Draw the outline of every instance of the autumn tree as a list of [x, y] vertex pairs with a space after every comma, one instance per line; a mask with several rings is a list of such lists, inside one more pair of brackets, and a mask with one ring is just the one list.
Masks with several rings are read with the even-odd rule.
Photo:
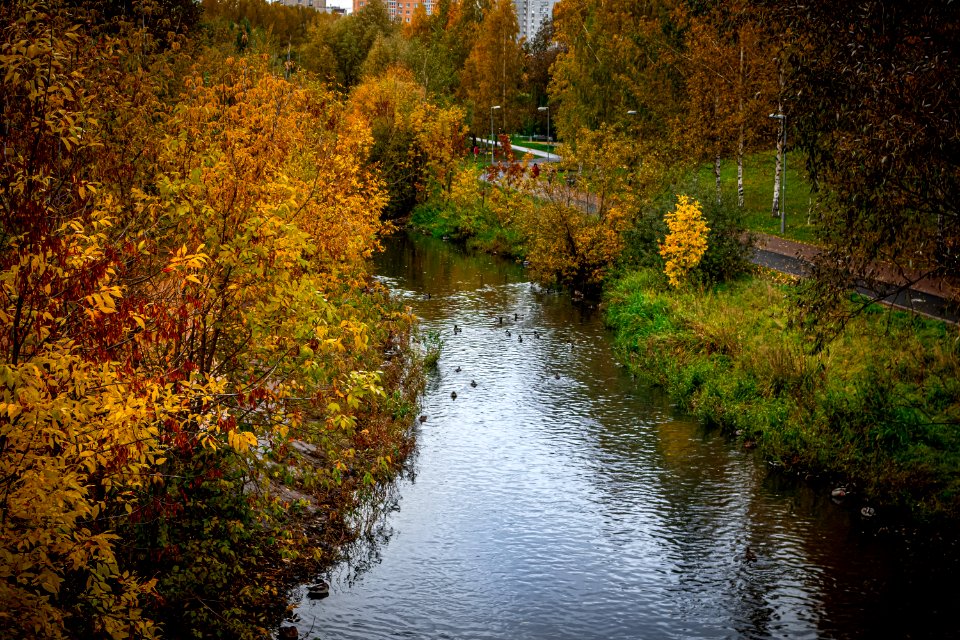
[[558, 103], [555, 118], [557, 133], [573, 144], [577, 132], [583, 128], [594, 130], [603, 123], [621, 124], [631, 118], [631, 124], [638, 139], [668, 137], [678, 111], [681, 82], [664, 51], [679, 46], [678, 32], [669, 19], [672, 2], [603, 2], [599, 0], [573, 0], [556, 5], [554, 16], [555, 36], [561, 51], [553, 68], [550, 89], [551, 101]]
[[456, 93], [459, 82], [459, 74], [474, 42], [481, 17], [476, 11], [476, 3], [468, 3], [468, 8], [455, 0], [442, 0], [435, 3], [431, 15], [418, 14], [406, 34], [409, 44], [403, 63], [413, 72], [417, 80], [433, 98], [448, 98]]
[[675, 209], [664, 216], [669, 231], [660, 247], [660, 253], [665, 262], [664, 271], [672, 287], [680, 287], [687, 279], [689, 274], [700, 262], [707, 250], [707, 238], [709, 230], [699, 203], [685, 195], [679, 195]]
[[[541, 282], [575, 287], [580, 290], [598, 288], [623, 247], [623, 234], [629, 226], [632, 213], [620, 207], [608, 207], [602, 216], [585, 208], [584, 203], [575, 192], [571, 191], [553, 167], [545, 167], [540, 176], [528, 183], [524, 189], [527, 194], [536, 194], [536, 200], [527, 196], [518, 203], [511, 202], [500, 206], [507, 221], [520, 229], [532, 273]], [[494, 207], [499, 202], [494, 198]]]
[[[268, 56], [222, 59], [214, 52], [153, 48], [150, 33], [119, 23], [91, 33], [73, 22], [75, 14], [40, 2], [0, 7], [0, 108], [8, 125], [0, 133], [4, 154], [0, 169], [0, 521], [0, 630], [11, 637], [120, 637], [153, 635], [158, 618], [172, 635], [262, 636], [268, 624], [264, 605], [280, 594], [280, 566], [302, 552], [287, 509], [266, 482], [271, 460], [283, 459], [293, 437], [322, 448], [326, 455], [311, 481], [317, 486], [337, 486], [374, 436], [363, 426], [382, 396], [383, 341], [403, 334], [404, 319], [393, 319], [364, 268], [377, 243], [386, 196], [366, 161], [372, 140], [368, 126], [325, 88], [272, 73]], [[361, 478], [372, 477], [387, 460], [357, 466]]]
[[528, 206], [516, 207], [515, 220], [523, 235], [532, 269], [543, 282], [576, 286], [581, 289], [599, 287], [604, 277], [625, 246], [625, 234], [632, 225], [637, 212], [655, 184], [659, 189], [660, 172], [656, 158], [651, 156], [646, 164], [640, 162], [636, 146], [615, 127], [605, 126], [596, 131], [581, 130], [576, 147], [564, 145], [558, 150], [564, 161], [560, 167], [545, 164], [539, 176], [526, 178], [516, 187], [533, 201]]
[[684, 32], [684, 46], [682, 50], [669, 52], [675, 59], [676, 68], [683, 74], [685, 94], [683, 114], [675, 127], [676, 134], [690, 157], [697, 162], [709, 160], [713, 163], [717, 201], [721, 199], [720, 178], [720, 165], [722, 158], [735, 155], [737, 163], [738, 206], [743, 206], [743, 159], [745, 151], [761, 140], [765, 141], [773, 130], [767, 115], [776, 108], [776, 71], [774, 67], [775, 48], [769, 44], [762, 27], [762, 13], [744, 2], [709, 5], [678, 11], [678, 22]]
[[550, 70], [561, 50], [554, 44], [554, 32], [552, 19], [547, 18], [543, 23], [534, 38], [523, 43], [525, 58], [525, 69], [522, 89], [527, 98], [525, 105], [525, 120], [531, 127], [546, 135], [546, 123], [542, 113], [538, 111], [538, 107], [550, 106], [549, 86], [550, 80]]
[[[69, 627], [77, 634], [107, 636], [152, 635], [156, 628], [142, 616], [143, 597], [152, 593], [155, 581], [125, 572], [120, 566], [112, 523], [136, 510], [136, 494], [163, 460], [162, 423], [192, 399], [195, 387], [178, 395], [149, 373], [131, 370], [124, 349], [143, 321], [125, 301], [125, 272], [142, 254], [136, 243], [115, 243], [127, 205], [96, 179], [103, 175], [91, 161], [100, 151], [99, 133], [104, 125], [123, 127], [123, 121], [99, 116], [97, 78], [123, 98], [124, 117], [135, 120], [144, 103], [135, 101], [100, 62], [111, 58], [115, 65], [131, 52], [122, 40], [105, 34], [91, 42], [63, 11], [40, 5], [30, 7], [6, 6], [0, 11], [2, 63], [3, 160], [0, 164], [0, 292], [0, 541], [0, 600], [4, 601], [0, 630], [11, 637], [63, 637]], [[128, 160], [127, 178], [139, 164]]]
[[821, 253], [803, 306], [822, 339], [843, 322], [845, 293], [855, 282], [870, 287], [879, 298], [887, 293], [881, 283], [883, 270], [896, 274], [904, 286], [926, 275], [957, 276], [960, 229], [956, 203], [960, 194], [960, 172], [955, 146], [960, 120], [960, 80], [954, 70], [960, 65], [960, 8], [954, 3], [894, 3], [882, 2], [832, 3], [820, 1], [776, 6], [782, 29], [792, 29], [785, 109], [792, 139], [806, 154], [810, 173], [828, 197], [821, 220], [820, 237], [827, 250]]
[[460, 95], [468, 109], [472, 132], [483, 132], [489, 128], [490, 108], [495, 105], [502, 107], [496, 115], [496, 125], [502, 132], [509, 132], [518, 124], [517, 99], [520, 85], [523, 59], [521, 45], [517, 40], [519, 29], [515, 8], [512, 0], [494, 0], [484, 16], [472, 49], [464, 64], [460, 79]]
[[302, 64], [305, 68], [319, 73], [324, 77], [333, 81], [344, 89], [349, 89], [359, 82], [363, 74], [363, 66], [371, 50], [379, 39], [389, 39], [396, 30], [383, 0], [371, 0], [356, 13], [332, 19], [319, 19], [309, 31], [303, 49]]
[[456, 161], [463, 154], [464, 146], [463, 111], [457, 107], [438, 108], [427, 97], [426, 90], [415, 81], [412, 73], [401, 67], [393, 67], [381, 76], [369, 78], [354, 90], [350, 101], [355, 113], [369, 123], [373, 132], [374, 142], [370, 158], [377, 164], [391, 197], [386, 210], [387, 217], [397, 217], [409, 213], [415, 204], [424, 201], [433, 185], [445, 193], [449, 191]]

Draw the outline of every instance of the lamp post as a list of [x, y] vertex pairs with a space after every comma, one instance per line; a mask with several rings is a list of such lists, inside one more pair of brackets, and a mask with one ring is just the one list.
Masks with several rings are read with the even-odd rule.
[[551, 140], [550, 131], [550, 114], [549, 105], [538, 107], [538, 111], [542, 112], [546, 110], [547, 116], [547, 130], [548, 162], [551, 158], [551, 148], [550, 144]]
[[787, 128], [786, 127], [786, 116], [781, 112], [769, 114], [769, 118], [773, 119], [780, 120], [783, 132], [783, 152], [781, 172], [782, 172], [781, 179], [780, 216], [780, 231], [781, 235], [785, 235], [785, 189], [786, 167]]
[[501, 107], [500, 105], [496, 105], [491, 107], [490, 114], [491, 138], [491, 166], [494, 162], [494, 151], [496, 144], [496, 140], [494, 136], [494, 123], [493, 118], [495, 110], [499, 110]]

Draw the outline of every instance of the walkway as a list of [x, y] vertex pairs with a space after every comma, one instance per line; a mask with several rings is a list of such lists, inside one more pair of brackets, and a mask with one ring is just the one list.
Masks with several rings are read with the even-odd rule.
[[[511, 144], [511, 147], [516, 156], [518, 151], [520, 156], [527, 154], [529, 154], [540, 160], [551, 162], [559, 162], [562, 158], [555, 153]], [[477, 141], [486, 145], [490, 145], [491, 143], [489, 139], [481, 138], [477, 138]]]
[[[904, 272], [888, 265], [878, 268], [878, 279], [889, 287], [886, 291], [878, 292], [863, 286], [856, 287], [856, 291], [870, 298], [877, 298], [878, 302], [956, 324], [960, 321], [960, 309], [955, 301], [960, 300], [960, 290], [941, 279], [926, 277], [918, 279], [921, 273]], [[809, 274], [809, 268], [820, 249], [815, 246], [761, 233], [753, 233], [755, 241], [752, 260], [756, 264], [796, 276], [805, 277]], [[568, 187], [563, 195], [566, 202], [592, 214], [597, 210], [596, 196]], [[520, 146], [512, 145], [512, 149], [523, 154], [528, 153], [541, 160], [547, 160], [547, 152]], [[561, 156], [551, 153], [548, 161], [557, 162], [561, 160]], [[485, 144], [490, 144], [489, 139], [477, 138]], [[908, 282], [916, 280], [910, 287], [904, 287]]]
[[[960, 319], [960, 313], [954, 300], [960, 299], [960, 292], [944, 280], [927, 277], [920, 279], [909, 287], [905, 288], [908, 281], [918, 279], [920, 272], [903, 273], [891, 266], [880, 266], [877, 275], [879, 280], [889, 287], [884, 291], [878, 292], [863, 286], [856, 287], [857, 292], [872, 298], [884, 296], [877, 301], [894, 307], [909, 310], [956, 324]], [[811, 263], [820, 251], [819, 247], [766, 234], [756, 233], [752, 261], [756, 264], [801, 277], [807, 277]]]

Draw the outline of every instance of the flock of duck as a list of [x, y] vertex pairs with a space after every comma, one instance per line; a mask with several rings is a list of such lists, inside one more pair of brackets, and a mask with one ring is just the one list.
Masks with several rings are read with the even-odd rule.
[[[463, 328], [454, 323], [453, 330], [453, 335], [457, 335], [463, 332]], [[496, 322], [496, 326], [504, 326], [504, 316], [497, 316]], [[513, 321], [519, 321], [525, 317], [518, 313], [513, 313]], [[532, 331], [527, 334], [532, 335], [534, 339], [540, 339], [541, 335], [538, 331]], [[523, 331], [517, 331], [517, 342], [523, 343]], [[454, 401], [458, 396], [457, 391], [452, 391], [450, 396]], [[479, 385], [475, 380], [471, 380], [469, 384], [474, 388]], [[513, 333], [508, 329], [504, 332], [507, 337], [512, 337]], [[462, 369], [459, 365], [455, 368], [455, 372], [460, 373]], [[555, 378], [560, 379], [559, 373], [555, 373]], [[421, 416], [421, 422], [425, 422], [425, 416]], [[506, 317], [509, 319], [509, 315]]]
[[[497, 316], [494, 323], [496, 327], [505, 327], [504, 317], [509, 322], [510, 318], [510, 314], [502, 315]], [[526, 332], [528, 339], [532, 336], [536, 341], [542, 337], [540, 331], [534, 330]], [[455, 336], [463, 332], [463, 328], [454, 323], [452, 333]], [[521, 330], [516, 330], [518, 344], [524, 342], [524, 332]], [[524, 315], [516, 312], [512, 314], [514, 322], [518, 322], [524, 319]], [[475, 380], [471, 379], [469, 385], [475, 389], [479, 384]], [[456, 400], [458, 396], [457, 391], [452, 391], [450, 395], [451, 399]], [[512, 338], [513, 334], [509, 328], [505, 330], [506, 337]], [[427, 415], [421, 415], [418, 420], [422, 423], [427, 421]], [[427, 293], [423, 296], [423, 300], [431, 300], [431, 294]], [[461, 373], [462, 369], [459, 365], [453, 370], [457, 373]], [[560, 374], [555, 372], [553, 377], [558, 380], [561, 378]], [[574, 347], [571, 341], [570, 348]]]

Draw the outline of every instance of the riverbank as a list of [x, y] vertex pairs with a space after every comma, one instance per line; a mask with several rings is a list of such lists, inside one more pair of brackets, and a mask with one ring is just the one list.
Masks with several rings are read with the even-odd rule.
[[[433, 199], [416, 207], [408, 220], [408, 226], [414, 230], [435, 238], [451, 240], [462, 244], [469, 249], [516, 259], [525, 257], [525, 251], [521, 234], [515, 229], [502, 224], [493, 207], [487, 205], [487, 197], [476, 197], [470, 206], [454, 200]], [[491, 191], [498, 191], [498, 195], [502, 194], [497, 188], [483, 185]]]
[[[845, 332], [818, 356], [810, 356], [805, 334], [791, 324], [793, 277], [757, 268], [753, 276], [709, 288], [672, 292], [655, 267], [605, 282], [610, 324], [617, 330], [619, 347], [635, 372], [665, 388], [676, 403], [710, 425], [720, 427], [776, 465], [821, 480], [832, 488], [846, 487], [847, 502], [855, 506], [902, 512], [919, 519], [960, 517], [960, 441], [953, 428], [960, 416], [960, 354], [957, 350], [956, 327], [887, 307], [875, 306], [852, 320]], [[426, 234], [461, 242], [474, 249], [522, 258], [525, 249], [518, 234], [512, 235], [488, 197], [466, 210], [455, 202], [422, 206], [412, 216], [410, 225]]]
[[846, 500], [858, 508], [893, 509], [921, 518], [960, 517], [960, 440], [954, 427], [960, 417], [960, 356], [955, 327], [907, 313], [877, 306], [852, 320], [846, 332], [818, 356], [809, 355], [802, 334], [788, 322], [793, 286], [784, 276], [768, 274], [745, 278], [707, 290], [668, 291], [664, 278], [654, 270], [643, 270], [626, 275], [608, 287], [608, 322], [616, 330], [618, 347], [632, 370], [666, 389], [675, 403], [710, 425], [717, 426], [777, 465], [826, 480], [833, 486], [846, 488]]

